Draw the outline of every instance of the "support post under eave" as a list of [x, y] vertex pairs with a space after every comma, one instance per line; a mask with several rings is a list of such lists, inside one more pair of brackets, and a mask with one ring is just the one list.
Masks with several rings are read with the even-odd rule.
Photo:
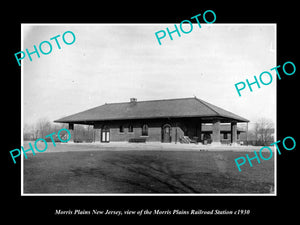
[[198, 140], [197, 141], [202, 143], [202, 138], [201, 140], [202, 132], [202, 121], [200, 121], [196, 129], [197, 129], [197, 134]]
[[231, 144], [233, 145], [237, 145], [237, 122], [231, 122]]
[[212, 129], [212, 145], [221, 145], [220, 138], [220, 120], [217, 120], [213, 122]]
[[69, 141], [70, 142], [74, 142], [74, 134], [75, 136], [74, 131], [74, 124], [72, 123], [68, 123], [69, 125], [69, 132], [71, 133], [71, 137]]
[[246, 145], [248, 145], [248, 122], [245, 124], [247, 124], [246, 129]]

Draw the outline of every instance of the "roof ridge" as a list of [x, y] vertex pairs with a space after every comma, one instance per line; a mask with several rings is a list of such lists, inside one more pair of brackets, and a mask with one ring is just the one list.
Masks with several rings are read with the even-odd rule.
[[196, 97], [194, 98], [199, 101], [199, 102], [203, 104], [213, 111], [219, 116], [221, 116], [220, 113], [213, 109], [212, 108], [212, 107], [207, 104], [208, 103], [203, 100]]
[[[188, 97], [184, 98], [180, 98], [166, 99], [148, 100], [138, 101], [137, 99], [136, 103], [147, 102], [151, 102], [166, 101], [180, 100], [189, 99], [195, 99], [195, 97]], [[126, 102], [120, 102], [106, 103], [102, 105], [115, 104], [121, 104], [130, 103], [130, 101]]]
[[134, 107], [130, 107], [132, 103], [130, 101], [126, 102], [112, 103], [108, 103], [98, 106], [82, 111], [73, 114], [59, 119], [58, 122], [77, 122], [92, 120], [98, 121], [99, 120], [104, 120], [129, 119], [138, 118], [143, 119], [147, 118], [180, 117], [203, 117], [207, 116], [212, 117], [222, 117], [232, 119], [239, 121], [248, 121], [248, 120], [208, 102], [205, 101], [194, 96], [194, 97], [181, 98], [165, 99], [151, 100], [139, 101], [133, 104]]
[[[107, 105], [124, 104], [128, 104], [131, 102], [129, 101], [127, 102], [118, 102], [108, 103], [106, 102], [101, 105], [95, 106], [91, 108], [84, 110], [78, 112], [70, 115], [69, 116], [65, 116], [59, 119], [63, 119], [64, 118], [76, 116], [76, 115], [87, 111], [91, 111], [96, 109]], [[182, 98], [166, 99], [150, 100], [138, 101], [135, 103], [148, 102], [155, 102], [162, 101], [179, 100], [190, 99], [194, 99], [194, 97], [185, 97], [187, 98]], [[54, 123], [56, 121], [55, 119]]]

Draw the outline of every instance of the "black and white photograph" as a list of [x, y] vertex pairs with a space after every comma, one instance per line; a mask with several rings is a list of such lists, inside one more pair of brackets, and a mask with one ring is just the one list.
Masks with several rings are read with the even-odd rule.
[[[261, 151], [261, 158], [247, 159], [246, 154], [251, 158], [255, 157], [254, 151], [259, 151], [261, 147], [269, 145], [275, 141], [276, 115], [276, 79], [270, 85], [264, 85], [259, 82], [270, 82], [270, 77], [264, 75], [256, 84], [254, 75], [258, 76], [264, 71], [268, 71], [276, 65], [276, 24], [203, 24], [200, 29], [197, 23], [192, 23], [193, 31], [179, 37], [180, 28], [172, 24], [22, 24], [22, 38], [24, 48], [28, 48], [32, 61], [25, 57], [22, 61], [23, 97], [23, 149], [30, 149], [29, 142], [33, 143], [39, 151], [48, 148], [44, 152], [33, 154], [31, 150], [26, 152], [27, 159], [23, 157], [22, 191], [23, 195], [32, 194], [73, 194], [92, 194], [183, 195], [261, 195], [276, 195], [276, 166], [272, 151], [265, 150]], [[166, 31], [173, 39], [167, 37], [158, 44], [155, 33], [160, 30], [166, 30], [166, 27], [177, 31], [173, 33]], [[247, 85], [246, 78], [250, 84], [244, 90], [235, 84], [244, 81]], [[67, 129], [69, 134], [62, 132], [58, 134], [61, 128]], [[37, 52], [33, 52], [34, 45], [39, 46]], [[59, 139], [68, 136], [66, 142]], [[37, 55], [39, 51], [49, 53]], [[54, 136], [46, 136], [55, 132]]]
[[2, 157], [3, 175], [3, 217], [5, 221], [25, 223], [88, 223], [99, 224], [139, 220], [143, 223], [152, 220], [160, 224], [164, 218], [168, 223], [177, 222], [207, 224], [234, 222], [272, 223], [282, 218], [296, 219], [298, 208], [294, 202], [297, 196], [298, 153], [297, 148], [298, 121], [297, 96], [297, 53], [296, 4], [289, 1], [269, 4], [250, 2], [173, 2], [166, 5], [153, 1], [136, 3], [124, 2], [113, 2], [113, 7], [107, 2], [83, 2], [78, 4], [74, 2], [9, 4], [4, 8], [7, 13], [3, 14], [3, 63], [4, 70], [2, 83], [3, 153]]

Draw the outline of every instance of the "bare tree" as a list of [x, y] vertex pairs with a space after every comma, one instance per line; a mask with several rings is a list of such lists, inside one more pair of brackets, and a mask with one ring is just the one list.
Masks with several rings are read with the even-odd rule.
[[274, 141], [274, 123], [270, 120], [266, 118], [260, 118], [256, 123], [254, 129], [254, 134], [258, 145], [268, 145]]
[[[24, 124], [23, 135], [24, 140], [35, 140], [38, 138], [42, 138], [46, 140], [47, 141], [51, 141], [50, 137], [46, 138], [44, 137], [52, 133], [55, 133], [54, 140], [57, 140], [57, 137], [58, 131], [64, 128], [68, 129], [68, 125], [63, 123], [59, 124], [51, 122], [50, 120], [44, 117], [45, 118], [39, 118], [36, 123], [32, 124]], [[73, 135], [74, 135], [74, 141], [79, 142], [89, 142], [93, 141], [94, 137], [94, 131], [91, 125], [77, 125]]]
[[36, 128], [36, 129], [38, 133], [39, 138], [45, 138], [46, 135], [50, 134], [52, 129], [51, 122], [46, 118], [41, 118], [37, 121]]
[[23, 128], [23, 136], [24, 140], [33, 140], [34, 136], [34, 126], [32, 124], [24, 123]]
[[23, 128], [23, 139], [27, 141], [35, 140], [37, 139], [39, 134], [39, 130], [36, 127], [38, 126], [34, 123], [24, 123]]

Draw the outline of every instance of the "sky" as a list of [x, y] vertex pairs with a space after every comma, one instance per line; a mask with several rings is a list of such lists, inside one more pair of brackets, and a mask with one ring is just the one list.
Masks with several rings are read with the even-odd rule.
[[[162, 45], [158, 44], [155, 33], [161, 30], [174, 29], [174, 24], [22, 24], [22, 52], [26, 49], [30, 52], [43, 41], [49, 41], [52, 45], [52, 52], [47, 55], [40, 54], [40, 58], [35, 54], [31, 55], [32, 61], [26, 56], [22, 61], [22, 78], [23, 122], [27, 124], [35, 123], [39, 118], [46, 118], [51, 121], [107, 103], [126, 102], [134, 96], [139, 101], [149, 100], [196, 97], [234, 113], [254, 122], [263, 117], [275, 122], [276, 114], [276, 78], [275, 71], [270, 71], [276, 65], [276, 24], [202, 24], [201, 30], [195, 22], [192, 32], [185, 34], [181, 33], [181, 38], [174, 32], [172, 41], [168, 36], [161, 40]], [[260, 89], [253, 85], [253, 93], [247, 88], [241, 92], [240, 98], [234, 86], [237, 82], [254, 81], [254, 76], [258, 77], [264, 71], [268, 71], [273, 75], [273, 82], [269, 85], [261, 85]], [[74, 44], [66, 45], [62, 39], [62, 35], [67, 31], [72, 31], [76, 38]], [[57, 35], [61, 49], [57, 48], [55, 41], [49, 39]], [[66, 39], [69, 43], [73, 38], [66, 34]], [[43, 44], [43, 50], [47, 51], [47, 44]]]

